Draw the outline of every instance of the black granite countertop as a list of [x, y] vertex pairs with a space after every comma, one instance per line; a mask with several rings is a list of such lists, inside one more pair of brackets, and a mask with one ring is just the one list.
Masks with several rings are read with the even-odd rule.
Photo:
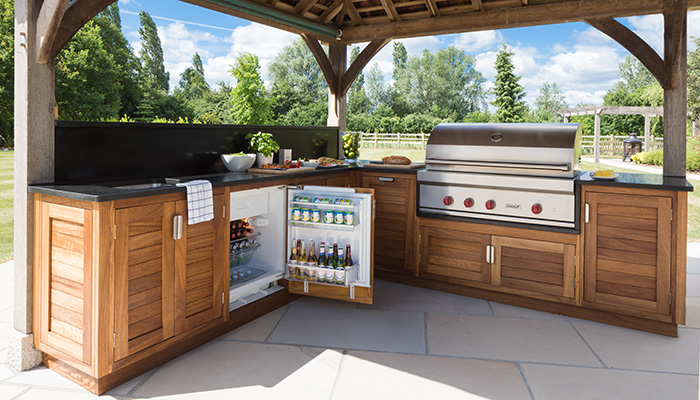
[[693, 185], [686, 178], [679, 178], [665, 177], [659, 174], [618, 173], [614, 179], [597, 179], [592, 177], [592, 172], [587, 171], [580, 174], [576, 180], [576, 184], [583, 185], [612, 186], [662, 190], [685, 191], [694, 191]]
[[[49, 195], [78, 200], [96, 202], [101, 202], [181, 192], [185, 192], [185, 188], [170, 184], [159, 187], [137, 189], [116, 187], [149, 181], [145, 180], [87, 184], [42, 184], [29, 186], [28, 192]], [[357, 165], [346, 167], [341, 167], [283, 174], [261, 174], [242, 172], [231, 172], [202, 175], [175, 177], [168, 177], [168, 180], [191, 181], [189, 180], [204, 179], [210, 181], [214, 188], [264, 182], [313, 176], [321, 176], [338, 172], [349, 169], [363, 168], [363, 170], [374, 171], [415, 174], [417, 169], [401, 169], [384, 167], [380, 164], [366, 164], [362, 166]]]

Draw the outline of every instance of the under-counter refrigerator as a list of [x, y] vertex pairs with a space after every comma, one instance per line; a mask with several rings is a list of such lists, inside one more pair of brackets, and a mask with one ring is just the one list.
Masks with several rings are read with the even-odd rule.
[[[315, 186], [277, 186], [249, 190], [230, 192], [230, 205], [231, 236], [229, 258], [229, 310], [233, 310], [280, 290], [285, 290], [280, 281], [286, 281], [290, 293], [372, 304], [373, 298], [373, 246], [374, 198], [372, 189], [346, 188]], [[308, 257], [312, 240], [318, 258], [321, 242], [325, 243], [327, 257], [329, 248], [335, 244], [344, 252], [350, 244], [352, 265], [332, 279], [328, 278], [330, 268], [313, 267], [306, 265], [296, 265], [289, 260], [298, 241], [303, 242]]]

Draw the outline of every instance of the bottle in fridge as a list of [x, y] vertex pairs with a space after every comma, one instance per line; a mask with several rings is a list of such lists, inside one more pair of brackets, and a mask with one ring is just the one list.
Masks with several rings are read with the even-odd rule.
[[[372, 304], [373, 297], [373, 260], [372, 256], [374, 211], [373, 190], [314, 186], [294, 187], [280, 186], [232, 192], [230, 196], [230, 221], [252, 221], [256, 223], [247, 225], [236, 222], [235, 227], [250, 225], [249, 229], [237, 231], [243, 232], [243, 240], [249, 239], [247, 235], [255, 235], [255, 246], [251, 248], [244, 262], [231, 263], [231, 276], [229, 294], [229, 309], [232, 310], [286, 288], [290, 293]], [[346, 256], [341, 256], [343, 248], [352, 248], [352, 265], [345, 265]], [[308, 210], [309, 218], [299, 217], [295, 210]], [[317, 250], [316, 243], [321, 244]]]

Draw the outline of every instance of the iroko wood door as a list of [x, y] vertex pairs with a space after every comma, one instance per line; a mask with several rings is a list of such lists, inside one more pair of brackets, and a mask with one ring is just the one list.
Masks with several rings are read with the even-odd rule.
[[671, 321], [671, 214], [672, 197], [623, 195], [608, 193], [586, 192], [584, 207], [588, 208], [588, 220], [585, 224], [585, 278], [584, 301], [587, 306], [664, 321]]
[[468, 283], [468, 281], [490, 283], [490, 266], [487, 259], [487, 247], [490, 243], [491, 235], [427, 226], [420, 226], [420, 275], [429, 278], [448, 281], [455, 283]]
[[173, 300], [174, 256], [173, 218], [175, 211], [175, 202], [167, 202], [133, 207], [116, 210], [115, 273], [114, 281], [115, 303], [115, 360], [121, 359], [173, 336], [175, 332], [175, 304]]
[[[214, 202], [215, 218], [210, 221], [189, 225], [185, 221], [182, 239], [175, 240], [175, 293], [174, 300], [176, 305], [175, 314], [176, 334], [194, 328], [224, 315], [225, 290], [224, 285], [228, 278], [227, 245], [227, 221], [222, 213], [224, 205], [224, 195], [214, 195]], [[177, 201], [176, 206], [176, 214], [187, 215], [187, 201]]]
[[416, 225], [415, 220], [416, 179], [414, 175], [391, 173], [363, 172], [361, 179], [361, 187], [374, 189], [376, 202], [375, 237], [375, 265], [377, 270], [402, 274], [413, 274], [415, 270], [415, 253], [414, 241]]
[[35, 231], [36, 235], [34, 291], [35, 311], [34, 329], [39, 349], [47, 345], [58, 351], [66, 354], [87, 365], [91, 365], [92, 351], [92, 324], [93, 298], [92, 294], [93, 258], [93, 211], [89, 210], [45, 202], [36, 202]]

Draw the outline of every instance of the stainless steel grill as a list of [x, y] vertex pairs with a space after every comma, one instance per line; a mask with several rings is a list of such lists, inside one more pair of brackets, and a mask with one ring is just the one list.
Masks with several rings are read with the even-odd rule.
[[579, 172], [580, 140], [580, 129], [578, 124], [440, 124], [432, 132], [426, 148], [426, 170], [418, 172], [419, 194], [419, 209], [422, 215], [444, 215], [571, 228], [575, 228], [575, 206], [574, 179]]

